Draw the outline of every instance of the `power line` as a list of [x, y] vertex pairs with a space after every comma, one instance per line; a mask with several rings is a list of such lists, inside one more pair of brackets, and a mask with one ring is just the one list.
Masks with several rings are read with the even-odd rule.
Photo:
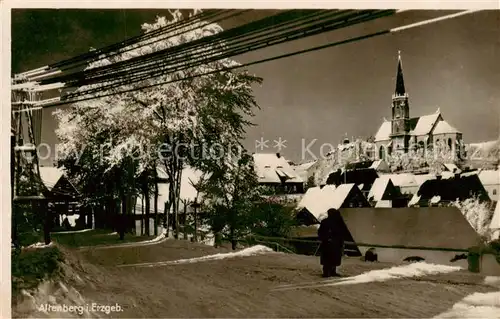
[[223, 10], [210, 10], [212, 11], [203, 12], [199, 14], [196, 14], [189, 18], [181, 20], [171, 24], [148, 33], [143, 34], [136, 36], [130, 38], [114, 44], [100, 48], [96, 50], [89, 52], [55, 63], [43, 67], [18, 74], [18, 76], [25, 77], [33, 76], [33, 75], [45, 72], [49, 72], [50, 70], [63, 67], [76, 62], [87, 60], [98, 59], [100, 55], [118, 50], [124, 47], [132, 45], [163, 33], [168, 32], [199, 19], [203, 19], [214, 14], [213, 11], [218, 12]]
[[[257, 36], [255, 41], [251, 42], [246, 42], [225, 52], [213, 54], [211, 51], [209, 56], [201, 54], [196, 60], [178, 65], [173, 68], [162, 68], [158, 64], [146, 66], [140, 69], [135, 73], [128, 70], [121, 73], [128, 78], [120, 78], [119, 82], [88, 90], [69, 94], [66, 98], [85, 95], [124, 85], [131, 82], [135, 82], [153, 77], [162, 75], [168, 72], [177, 72], [233, 56], [263, 48], [315, 35], [340, 28], [386, 16], [394, 13], [394, 10], [384, 10], [386, 11], [366, 12], [357, 12], [349, 14], [342, 12], [337, 13], [332, 19], [290, 31], [286, 33], [275, 35], [273, 37], [273, 32], [261, 39]], [[142, 72], [150, 70], [153, 72], [140, 74]], [[163, 64], [170, 64], [168, 60]]]
[[438, 22], [477, 12], [482, 10], [470, 10], [444, 16], [398, 27], [384, 30], [364, 35], [322, 45], [306, 49], [280, 55], [230, 67], [220, 69], [198, 74], [182, 78], [165, 81], [153, 84], [110, 93], [101, 95], [74, 100], [61, 101], [48, 103], [40, 107], [44, 108], [74, 103], [130, 92], [158, 86], [176, 82], [194, 78], [213, 74], [224, 71], [228, 71], [254, 65], [302, 54], [350, 43], [359, 41], [387, 34], [395, 33], [413, 28]]
[[214, 41], [219, 41], [247, 33], [249, 30], [251, 31], [257, 27], [261, 28], [266, 25], [273, 24], [278, 19], [287, 19], [290, 12], [285, 12], [240, 26], [229, 29], [213, 35], [208, 36], [175, 46], [153, 52], [149, 54], [136, 57], [122, 61], [116, 62], [109, 65], [99, 67], [63, 76], [41, 80], [40, 84], [47, 84], [57, 82], [66, 82], [72, 78], [77, 78], [99, 73], [110, 69], [114, 69], [120, 67], [126, 67], [132, 65], [137, 62], [141, 62], [153, 58], [161, 58], [168, 54], [176, 53], [183, 50], [188, 50], [194, 47], [207, 44]]

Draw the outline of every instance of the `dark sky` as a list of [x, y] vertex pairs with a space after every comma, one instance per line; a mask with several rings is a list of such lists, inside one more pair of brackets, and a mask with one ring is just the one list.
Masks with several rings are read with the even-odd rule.
[[[288, 158], [300, 162], [302, 140], [307, 145], [314, 139], [318, 140], [311, 149], [317, 154], [321, 143], [338, 143], [345, 135], [366, 137], [375, 134], [383, 118], [390, 118], [391, 96], [394, 90], [397, 64], [397, 51], [401, 49], [406, 89], [410, 97], [410, 116], [417, 116], [435, 112], [439, 106], [445, 120], [462, 131], [466, 142], [475, 142], [494, 139], [499, 136], [500, 108], [500, 11], [483, 11], [472, 14], [405, 31], [249, 67], [248, 70], [265, 79], [262, 86], [255, 88], [255, 94], [261, 108], [254, 121], [258, 126], [249, 129], [246, 144], [250, 151], [255, 151], [255, 140], [263, 138], [271, 141], [263, 151], [275, 152], [272, 141], [280, 137], [286, 141], [286, 148], [280, 151]], [[166, 10], [12, 10], [12, 72], [19, 72], [35, 68], [86, 52], [91, 47], [98, 48], [138, 34], [142, 23], [153, 22], [155, 16], [168, 14]], [[357, 26], [257, 51], [234, 58], [243, 63], [394, 27], [446, 14], [451, 11], [410, 11]], [[51, 108], [44, 111], [43, 141], [51, 144], [56, 142]], [[225, 29], [270, 14], [263, 11], [255, 11], [221, 24]]]

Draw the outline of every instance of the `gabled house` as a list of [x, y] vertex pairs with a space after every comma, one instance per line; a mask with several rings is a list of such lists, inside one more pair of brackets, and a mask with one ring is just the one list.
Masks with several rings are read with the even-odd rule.
[[375, 180], [379, 177], [377, 173], [374, 169], [368, 168], [363, 169], [345, 170], [344, 171], [338, 170], [330, 174], [326, 181], [327, 186], [328, 185], [355, 184], [365, 196], [367, 196]]
[[389, 178], [383, 176], [376, 179], [371, 189], [367, 198], [371, 205], [377, 208], [382, 207], [398, 207], [398, 201], [401, 200], [401, 194], [398, 189], [395, 187], [390, 178]]
[[253, 155], [255, 171], [258, 178], [259, 184], [273, 188], [278, 193], [304, 193], [304, 185], [305, 181], [296, 172], [285, 158], [278, 153], [274, 154], [264, 153], [254, 153]]
[[320, 223], [323, 219], [327, 217], [327, 211], [332, 208], [338, 209], [351, 207], [370, 207], [370, 205], [358, 187], [354, 184], [343, 184], [336, 187], [335, 185], [327, 185], [320, 189], [319, 191], [317, 187], [309, 190], [310, 196], [305, 196], [297, 208], [297, 218], [300, 223], [307, 226]]
[[[79, 191], [67, 177], [62, 168], [43, 166], [39, 166], [40, 175], [44, 188], [42, 193], [48, 202], [48, 210], [54, 216], [53, 224], [56, 229], [62, 226], [63, 221], [67, 228], [76, 226], [77, 220], [80, 227], [92, 227], [92, 216], [90, 212], [81, 212], [80, 195]], [[69, 225], [64, 222], [67, 217]], [[79, 220], [78, 220], [81, 216], [84, 216]]]
[[446, 205], [457, 200], [463, 201], [468, 198], [477, 197], [483, 201], [489, 201], [490, 199], [486, 191], [482, 185], [477, 174], [456, 174], [456, 176], [452, 178], [448, 178], [444, 179], [439, 176], [435, 179], [431, 179], [424, 182], [419, 189], [410, 202], [409, 206], [418, 206], [423, 207], [435, 205]]
[[411, 256], [422, 256], [427, 262], [442, 263], [448, 263], [451, 258], [467, 249], [480, 243], [481, 239], [463, 215], [460, 210], [454, 207], [429, 207], [427, 208], [367, 208], [341, 209], [341, 214], [352, 238], [361, 252], [365, 252], [369, 247], [376, 247], [379, 261], [388, 262], [402, 262], [404, 258]]
[[499, 198], [500, 188], [500, 170], [481, 170], [478, 175], [481, 182], [483, 186], [486, 190], [487, 191], [490, 198], [494, 201], [498, 201], [500, 197]]

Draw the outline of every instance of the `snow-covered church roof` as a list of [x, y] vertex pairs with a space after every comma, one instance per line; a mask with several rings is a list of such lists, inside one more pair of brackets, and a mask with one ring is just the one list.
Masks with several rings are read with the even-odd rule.
[[384, 120], [378, 131], [375, 136], [375, 141], [385, 141], [390, 140], [391, 128], [391, 122], [386, 120], [384, 117]]
[[434, 135], [441, 134], [447, 134], [462, 133], [453, 127], [447, 122], [444, 120], [442, 120], [438, 122], [433, 132]]
[[428, 135], [431, 131], [436, 123], [441, 117], [441, 112], [440, 114], [439, 109], [436, 113], [428, 115], [425, 115], [418, 118], [418, 121], [415, 127], [410, 133], [410, 134], [415, 136]]

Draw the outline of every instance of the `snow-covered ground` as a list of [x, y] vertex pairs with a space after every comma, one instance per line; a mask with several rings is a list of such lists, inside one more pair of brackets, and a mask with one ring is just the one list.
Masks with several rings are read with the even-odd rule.
[[24, 248], [31, 249], [40, 249], [50, 247], [53, 245], [53, 242], [50, 242], [47, 246], [45, 243], [41, 242], [36, 242], [38, 243], [35, 243], [26, 247], [22, 247]]
[[[435, 318], [500, 318], [500, 291], [485, 293], [474, 293], [466, 297], [457, 303], [449, 310], [436, 316]], [[497, 286], [500, 289], [500, 277], [485, 277], [485, 284]]]
[[120, 265], [117, 267], [152, 267], [169, 265], [184, 264], [203, 262], [207, 261], [220, 260], [231, 258], [240, 257], [252, 256], [262, 254], [273, 252], [273, 250], [265, 246], [261, 245], [256, 245], [236, 252], [222, 253], [200, 257], [170, 261], [149, 263], [133, 264]]
[[396, 266], [389, 268], [369, 271], [359, 275], [351, 277], [328, 279], [321, 282], [312, 283], [309, 285], [285, 286], [279, 287], [275, 290], [280, 290], [301, 289], [323, 287], [330, 286], [345, 285], [360, 284], [374, 282], [381, 282], [391, 280], [415, 277], [420, 277], [444, 273], [448, 273], [461, 270], [463, 268], [456, 266], [451, 266], [427, 263], [423, 262], [419, 262], [406, 265]]

